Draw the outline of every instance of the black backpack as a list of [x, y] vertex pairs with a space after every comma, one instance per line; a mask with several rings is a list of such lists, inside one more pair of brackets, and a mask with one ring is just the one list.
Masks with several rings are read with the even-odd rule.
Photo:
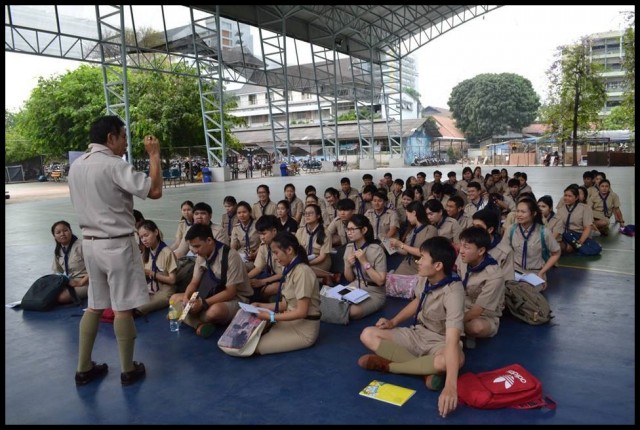
[[21, 301], [21, 308], [25, 310], [44, 311], [48, 311], [56, 306], [58, 297], [65, 288], [68, 289], [75, 304], [80, 304], [80, 300], [78, 299], [74, 288], [68, 285], [68, 277], [57, 274], [50, 274], [43, 276], [35, 281], [28, 290]]

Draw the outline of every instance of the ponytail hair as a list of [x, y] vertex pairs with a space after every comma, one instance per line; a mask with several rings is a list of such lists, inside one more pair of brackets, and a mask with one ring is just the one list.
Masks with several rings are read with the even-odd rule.
[[296, 237], [293, 233], [284, 230], [278, 232], [275, 236], [272, 242], [276, 244], [277, 247], [284, 251], [290, 248], [293, 248], [296, 255], [300, 262], [308, 265], [309, 263], [308, 256], [305, 248], [301, 245]]

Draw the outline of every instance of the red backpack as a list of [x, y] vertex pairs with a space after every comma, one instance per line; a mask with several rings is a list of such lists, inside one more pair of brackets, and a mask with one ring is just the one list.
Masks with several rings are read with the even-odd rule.
[[542, 393], [542, 385], [539, 380], [518, 364], [513, 364], [496, 370], [483, 372], [475, 374], [470, 372], [461, 375], [458, 379], [457, 387], [459, 400], [462, 404], [481, 409], [494, 409], [503, 408], [526, 409], [545, 407], [552, 409], [556, 409], [556, 402]]

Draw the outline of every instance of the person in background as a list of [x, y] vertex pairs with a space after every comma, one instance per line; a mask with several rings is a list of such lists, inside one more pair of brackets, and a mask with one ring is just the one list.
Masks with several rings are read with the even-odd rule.
[[437, 236], [437, 231], [436, 227], [430, 224], [427, 216], [425, 207], [419, 202], [414, 201], [407, 206], [407, 218], [410, 224], [410, 228], [403, 242], [395, 238], [390, 238], [390, 246], [396, 249], [396, 253], [390, 257], [388, 266], [395, 270], [395, 274], [408, 275], [414, 275], [418, 273], [418, 268], [415, 259], [420, 257], [420, 250], [419, 245], [427, 239]]
[[294, 235], [288, 232], [281, 231], [277, 233], [271, 244], [271, 249], [276, 260], [283, 269], [282, 274], [274, 303], [252, 303], [258, 307], [268, 309], [257, 314], [258, 319], [272, 322], [270, 330], [262, 335], [256, 348], [255, 355], [264, 355], [297, 350], [310, 347], [315, 344], [320, 332], [320, 288], [316, 275], [308, 263], [306, 250], [298, 241]]
[[374, 193], [372, 201], [372, 209], [366, 212], [365, 214], [373, 226], [375, 239], [380, 240], [387, 238], [391, 239], [397, 237], [397, 231], [399, 227], [399, 223], [397, 213], [396, 211], [387, 207], [388, 199], [388, 194], [379, 190]]
[[253, 262], [256, 257], [258, 248], [260, 244], [260, 238], [254, 224], [255, 220], [252, 216], [251, 205], [245, 201], [240, 201], [237, 206], [236, 214], [238, 218], [238, 223], [233, 227], [230, 243], [230, 247], [238, 252], [245, 263], [248, 272], [253, 268]]
[[363, 183], [361, 187], [361, 193], [364, 193], [364, 188], [370, 185], [376, 186], [375, 185], [373, 182], [373, 177], [372, 175], [367, 173], [362, 176], [362, 179]]
[[554, 232], [555, 239], [559, 241], [561, 240], [561, 236], [555, 232], [559, 231], [558, 223], [559, 224], [562, 222], [558, 216], [553, 210], [553, 201], [552, 197], [548, 195], [544, 195], [538, 199], [537, 205], [539, 209], [542, 216], [543, 223], [550, 231]]
[[134, 233], [134, 235], [138, 244], [138, 247], [141, 253], [144, 251], [144, 246], [141, 241], [139, 236], [137, 230], [139, 227], [145, 220], [144, 216], [140, 210], [134, 209], [133, 214], [135, 222], [135, 226], [136, 230]]
[[[424, 377], [427, 388], [431, 390], [442, 390], [438, 400], [438, 409], [441, 416], [445, 417], [456, 409], [458, 403], [457, 384], [459, 370], [464, 364], [464, 355], [460, 338], [464, 330], [464, 311], [465, 293], [461, 280], [453, 270], [456, 257], [456, 252], [449, 240], [441, 237], [434, 237], [425, 241], [420, 245], [419, 276], [415, 292], [415, 298], [391, 319], [381, 317], [374, 326], [366, 327], [360, 335], [360, 339], [364, 346], [374, 353], [361, 356], [357, 364], [364, 369], [401, 374], [420, 375]], [[400, 325], [413, 317], [411, 325], [405, 327]]]
[[333, 220], [337, 218], [337, 203], [340, 198], [339, 196], [339, 192], [336, 188], [332, 187], [327, 187], [324, 193], [324, 198], [326, 202], [325, 209], [322, 213], [323, 223], [326, 228]]
[[257, 219], [263, 215], [275, 215], [276, 209], [276, 204], [270, 200], [270, 190], [268, 186], [269, 185], [261, 184], [256, 189], [258, 200], [254, 203], [252, 207], [251, 214], [253, 219]]
[[608, 236], [611, 215], [615, 215], [615, 221], [623, 228], [625, 224], [620, 208], [620, 200], [617, 194], [611, 190], [609, 179], [602, 179], [598, 186], [598, 193], [593, 194], [589, 203], [592, 209], [595, 228], [604, 236]]
[[425, 204], [426, 214], [430, 224], [436, 228], [438, 236], [446, 237], [454, 243], [458, 243], [459, 239], [458, 237], [461, 231], [459, 223], [454, 219], [448, 216], [441, 202], [435, 199], [430, 199]]
[[162, 234], [155, 222], [146, 219], [138, 229], [139, 236], [145, 248], [142, 257], [148, 288], [150, 302], [136, 308], [137, 313], [145, 315], [153, 311], [167, 308], [169, 304], [169, 298], [175, 293], [176, 289], [177, 260], [173, 252], [162, 239]]
[[[290, 183], [285, 185], [284, 190], [284, 194], [285, 200], [287, 200], [290, 206], [289, 215], [296, 223], [296, 225], [300, 223], [302, 216], [304, 208], [304, 204], [301, 199], [296, 196], [296, 190], [293, 184]], [[295, 229], [293, 232], [295, 233]]]
[[194, 205], [192, 201], [186, 199], [181, 205], [181, 213], [182, 215], [178, 225], [175, 237], [175, 241], [170, 245], [169, 249], [173, 251], [177, 249], [181, 242], [185, 234], [188, 229], [194, 222], [193, 217], [193, 209]]
[[484, 229], [489, 235], [490, 239], [490, 243], [487, 251], [497, 262], [502, 271], [505, 282], [515, 279], [514, 266], [513, 250], [509, 245], [502, 242], [502, 236], [499, 232], [499, 228], [500, 220], [497, 214], [493, 211], [489, 209], [483, 209], [476, 212], [472, 217], [472, 226]]
[[[67, 221], [61, 220], [54, 223], [50, 229], [55, 241], [54, 255], [52, 269], [54, 273], [63, 273], [68, 279], [68, 285], [74, 288], [77, 299], [82, 300], [88, 298], [88, 293], [89, 277], [85, 265], [82, 249], [82, 243], [72, 232], [70, 224]], [[63, 304], [71, 303], [74, 301], [69, 291], [65, 288], [58, 297], [58, 303]]]
[[447, 212], [447, 215], [457, 221], [460, 226], [461, 231], [462, 230], [472, 225], [472, 219], [467, 216], [464, 212], [464, 202], [463, 198], [459, 195], [455, 195], [450, 198], [447, 202], [445, 207]]
[[331, 238], [327, 237], [320, 208], [318, 205], [310, 204], [305, 207], [304, 215], [305, 219], [305, 226], [299, 228], [295, 235], [300, 244], [307, 250], [308, 261], [311, 267], [319, 276], [323, 276], [330, 270], [331, 264], [331, 258], [330, 254], [332, 249]]
[[266, 300], [277, 293], [279, 281], [282, 276], [282, 268], [273, 256], [271, 244], [279, 229], [279, 220], [275, 217], [271, 215], [265, 215], [256, 221], [255, 227], [258, 232], [261, 243], [258, 249], [253, 269], [249, 271], [248, 276], [252, 287], [255, 291], [250, 301], [257, 301]]
[[[230, 239], [225, 229], [223, 229], [221, 225], [216, 224], [211, 221], [212, 217], [212, 209], [210, 205], [204, 202], [199, 202], [194, 205], [194, 222], [192, 226], [198, 224], [206, 225], [210, 227], [216, 240], [228, 245], [229, 245]], [[183, 239], [178, 247], [174, 252], [177, 259], [179, 259], [188, 255], [192, 256], [188, 242], [184, 237]]]
[[233, 227], [237, 224], [238, 220], [236, 212], [237, 208], [237, 199], [233, 196], [229, 195], [224, 198], [223, 202], [223, 206], [226, 211], [222, 214], [221, 225], [226, 234], [228, 238], [231, 238]]
[[279, 222], [278, 230], [283, 230], [288, 231], [295, 234], [299, 226], [295, 219], [290, 216], [291, 213], [289, 200], [283, 199], [278, 202], [276, 206], [276, 216]]
[[[578, 187], [571, 185], [564, 189], [563, 204], [558, 209], [557, 214], [561, 222], [557, 224], [554, 235], [562, 237], [563, 232], [569, 230], [582, 233], [578, 241], [578, 245], [582, 245], [590, 236], [593, 225], [593, 213], [591, 207], [578, 201], [579, 192]], [[559, 243], [563, 254], [570, 254], [576, 251], [573, 244], [563, 240]]]
[[90, 140], [89, 151], [78, 157], [70, 167], [68, 179], [71, 200], [83, 235], [82, 249], [89, 278], [88, 306], [80, 321], [77, 371], [75, 375], [76, 385], [84, 385], [107, 374], [109, 365], [92, 362], [92, 352], [98, 332], [99, 322], [104, 309], [111, 307], [115, 315], [113, 327], [119, 351], [122, 385], [130, 385], [141, 379], [147, 373], [144, 364], [133, 360], [137, 334], [133, 315], [134, 309], [149, 302], [146, 283], [138, 246], [134, 238], [135, 224], [133, 213], [133, 197], [159, 199], [162, 195], [163, 180], [160, 159], [160, 144], [156, 137], [148, 135], [143, 138], [144, 146], [149, 158], [149, 173], [135, 171], [134, 167], [121, 157], [127, 152], [127, 134], [124, 123], [117, 115], [99, 117], [91, 126], [89, 133]]

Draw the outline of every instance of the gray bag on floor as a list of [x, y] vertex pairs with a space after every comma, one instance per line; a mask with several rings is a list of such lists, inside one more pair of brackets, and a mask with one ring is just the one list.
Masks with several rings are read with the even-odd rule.
[[349, 321], [349, 311], [350, 303], [346, 301], [333, 298], [321, 295], [321, 302], [320, 306], [321, 314], [321, 321], [334, 324], [348, 325]]

